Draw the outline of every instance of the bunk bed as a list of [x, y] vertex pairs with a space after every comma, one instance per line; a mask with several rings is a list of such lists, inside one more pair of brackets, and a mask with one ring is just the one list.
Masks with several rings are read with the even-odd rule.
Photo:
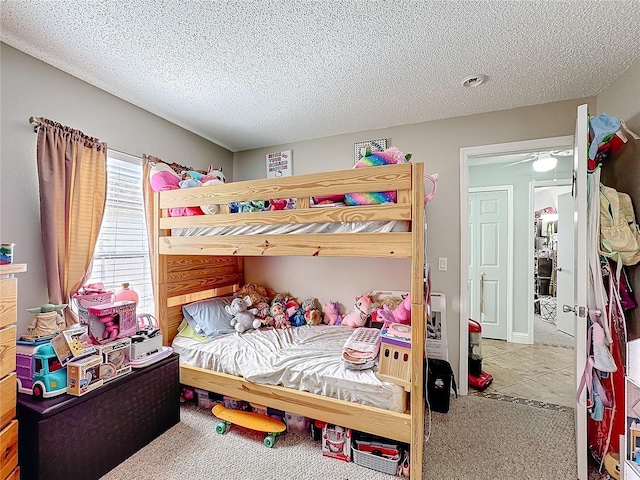
[[[409, 444], [411, 459], [411, 478], [422, 478], [425, 403], [423, 393], [425, 322], [421, 321], [427, 312], [425, 276], [424, 163], [402, 164], [231, 183], [202, 187], [157, 192], [153, 196], [153, 261], [156, 310], [165, 343], [171, 344], [183, 319], [182, 306], [200, 300], [232, 294], [244, 284], [244, 256], [309, 256], [411, 258], [411, 315], [412, 320], [411, 374], [406, 411], [398, 412], [278, 386], [253, 383], [240, 377], [183, 364], [180, 368], [180, 381], [184, 384], [384, 437]], [[394, 229], [359, 230], [355, 233], [288, 233], [252, 234], [248, 233], [207, 235], [205, 227], [329, 224], [334, 223], [380, 223], [402, 222], [405, 232]], [[313, 206], [314, 196], [397, 190], [397, 203], [363, 206]], [[296, 209], [240, 213], [228, 213], [228, 202], [263, 200], [273, 198], [295, 199]], [[169, 216], [172, 209], [206, 204], [221, 206], [217, 215]]]

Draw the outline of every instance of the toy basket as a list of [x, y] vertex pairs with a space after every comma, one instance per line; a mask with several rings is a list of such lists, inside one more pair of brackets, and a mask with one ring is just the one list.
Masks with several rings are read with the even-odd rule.
[[397, 459], [391, 459], [370, 453], [358, 450], [355, 445], [352, 448], [353, 460], [356, 464], [388, 474], [393, 475], [397, 473], [400, 457]]

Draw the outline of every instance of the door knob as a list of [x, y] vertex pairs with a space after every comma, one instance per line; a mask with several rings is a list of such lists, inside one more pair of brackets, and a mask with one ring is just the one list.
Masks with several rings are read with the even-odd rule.
[[561, 266], [560, 268], [559, 266], [556, 270], [556, 271], [561, 272], [562, 270]]
[[[585, 314], [584, 312], [585, 308], [581, 307], [579, 311], [576, 307], [572, 307], [568, 305], [563, 305], [563, 312], [566, 313], [571, 313], [571, 312], [580, 314], [578, 315], [584, 318]], [[590, 313], [599, 318], [602, 316], [602, 311], [599, 309], [593, 309], [595, 310], [590, 310]]]

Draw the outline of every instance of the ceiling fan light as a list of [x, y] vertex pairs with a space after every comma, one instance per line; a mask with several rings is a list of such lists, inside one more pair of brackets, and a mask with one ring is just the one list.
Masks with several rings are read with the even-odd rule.
[[555, 168], [557, 164], [557, 159], [549, 155], [545, 155], [547, 156], [542, 156], [537, 159], [533, 162], [533, 170], [537, 172], [547, 172]]

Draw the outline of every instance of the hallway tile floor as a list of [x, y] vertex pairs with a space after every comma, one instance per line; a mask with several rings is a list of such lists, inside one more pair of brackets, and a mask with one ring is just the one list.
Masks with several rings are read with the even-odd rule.
[[547, 345], [539, 344], [529, 345], [510, 343], [498, 340], [483, 339], [482, 347], [483, 359], [483, 370], [491, 374], [494, 379], [493, 383], [481, 393], [489, 393], [527, 399], [568, 407], [573, 407], [575, 403], [574, 349], [564, 346]]

